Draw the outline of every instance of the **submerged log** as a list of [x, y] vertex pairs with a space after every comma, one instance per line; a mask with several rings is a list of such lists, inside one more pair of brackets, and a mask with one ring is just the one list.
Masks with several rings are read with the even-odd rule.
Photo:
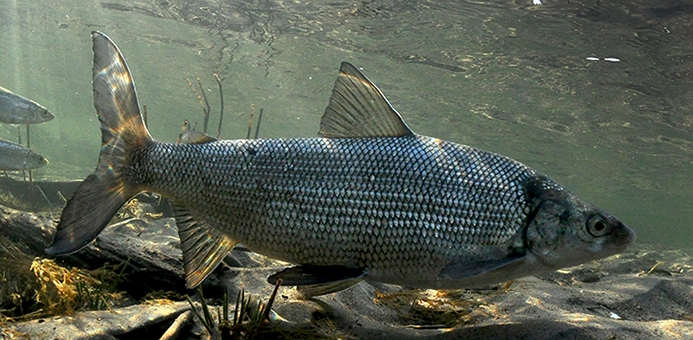
[[4, 236], [17, 243], [21, 243], [26, 245], [32, 253], [32, 255], [38, 256], [43, 253], [43, 250], [51, 239], [55, 229], [55, 223], [48, 213], [33, 213], [21, 211], [0, 205], [0, 236]]
[[60, 339], [117, 339], [125, 337], [157, 339], [179, 315], [190, 309], [190, 305], [186, 302], [150, 304], [137, 305], [106, 311], [100, 311], [78, 312], [69, 316], [59, 316], [14, 324], [5, 328], [16, 333], [29, 335], [33, 338]]
[[70, 197], [82, 181], [34, 181], [31, 183], [25, 181], [17, 180], [8, 176], [0, 177], [0, 204], [11, 208], [20, 210], [43, 211], [55, 211], [56, 207], [60, 207], [65, 204], [65, 197]]
[[[127, 219], [109, 226], [98, 236], [96, 240], [83, 249], [73, 254], [55, 257], [63, 264], [85, 268], [98, 268], [108, 264], [127, 263], [129, 277], [128, 281], [141, 288], [174, 290], [181, 292], [185, 291], [181, 252], [178, 247], [177, 230], [173, 218], [154, 218], [146, 216]], [[14, 242], [25, 244], [33, 256], [47, 257], [43, 250], [51, 241], [55, 232], [57, 223], [48, 213], [35, 213], [16, 210], [0, 205], [0, 234]]]

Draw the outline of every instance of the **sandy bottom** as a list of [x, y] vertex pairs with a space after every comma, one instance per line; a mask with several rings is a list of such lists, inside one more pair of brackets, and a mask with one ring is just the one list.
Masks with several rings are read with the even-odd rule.
[[[420, 291], [392, 285], [372, 284], [364, 282], [344, 291], [307, 300], [300, 299], [295, 288], [280, 288], [273, 306], [272, 320], [262, 333], [264, 338], [279, 337], [283, 338], [450, 339], [693, 339], [693, 281], [690, 256], [679, 250], [667, 250], [636, 244], [632, 249], [619, 256], [535, 277], [524, 278], [505, 285], [486, 290]], [[6, 325], [3, 334], [36, 338], [51, 337], [81, 339], [95, 338], [114, 339], [123, 335], [146, 335], [156, 339], [162, 334], [154, 329], [168, 327], [176, 317], [190, 308], [187, 302], [152, 302], [108, 311], [81, 312], [71, 315]], [[284, 265], [251, 252], [234, 250], [226, 261], [237, 265], [244, 265], [243, 269], [228, 267], [219, 269], [205, 281], [204, 288], [208, 292], [220, 287], [230, 287], [232, 298], [241, 286], [250, 295], [266, 300], [273, 288], [264, 280], [268, 275]], [[206, 336], [197, 319], [191, 318], [198, 324], [184, 328], [180, 338], [189, 339]], [[220, 300], [208, 299], [214, 316]], [[150, 333], [142, 333], [147, 326]]]

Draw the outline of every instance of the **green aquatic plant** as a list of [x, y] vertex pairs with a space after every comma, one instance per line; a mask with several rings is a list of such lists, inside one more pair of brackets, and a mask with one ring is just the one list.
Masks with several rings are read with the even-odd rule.
[[192, 82], [186, 77], [185, 79], [188, 84], [198, 99], [202, 108], [204, 114], [204, 118], [203, 133], [207, 133], [209, 119], [211, 107], [206, 96], [203, 86], [202, 86], [200, 78], [197, 78], [197, 82], [199, 87], [199, 92], [194, 86]]
[[[203, 86], [202, 86], [200, 78], [196, 78], [199, 90], [195, 87], [190, 79], [186, 78], [185, 79], [192, 91], [199, 101], [204, 116], [202, 132], [205, 135], [211, 137], [211, 134], [208, 134], [208, 124], [211, 111], [211, 107], [208, 100]], [[216, 139], [220, 139], [222, 125], [224, 114], [224, 99], [223, 92], [222, 81], [217, 72], [213, 74], [218, 86], [220, 105], [220, 110], [218, 127], [216, 131]], [[253, 117], [255, 113], [255, 105], [251, 103], [251, 108], [246, 139], [251, 139], [251, 134], [253, 122]], [[259, 114], [255, 130], [254, 139], [257, 139], [259, 135], [259, 131], [264, 109], [260, 108]], [[188, 121], [186, 120], [183, 127], [189, 129]], [[198, 123], [193, 123], [193, 131]], [[182, 141], [179, 137], [179, 143]]]
[[196, 309], [189, 295], [187, 298], [193, 313], [200, 321], [207, 331], [214, 336], [219, 336], [223, 339], [253, 339], [262, 332], [267, 330], [271, 309], [275, 299], [281, 280], [275, 285], [273, 292], [265, 304], [261, 301], [253, 302], [256, 300], [242, 289], [238, 293], [232, 317], [230, 319], [229, 300], [228, 291], [224, 291], [222, 310], [217, 309], [217, 314], [218, 324], [214, 319], [204, 298], [202, 290], [199, 286], [196, 291], [200, 298], [201, 312]]
[[38, 288], [38, 283], [29, 268], [33, 258], [29, 253], [29, 249], [24, 244], [12, 242], [9, 238], [4, 237], [0, 237], [0, 263], [2, 263], [0, 270], [0, 321], [5, 320], [11, 320], [34, 311], [32, 295], [34, 290]]
[[78, 309], [95, 310], [106, 310], [110, 308], [113, 300], [120, 296], [117, 292], [117, 286], [121, 281], [123, 277], [125, 269], [129, 261], [129, 258], [122, 266], [119, 272], [115, 273], [117, 266], [110, 268], [107, 265], [92, 272], [92, 275], [97, 275], [100, 277], [92, 285], [84, 281], [80, 281], [76, 282], [76, 288], [77, 294], [75, 300]]

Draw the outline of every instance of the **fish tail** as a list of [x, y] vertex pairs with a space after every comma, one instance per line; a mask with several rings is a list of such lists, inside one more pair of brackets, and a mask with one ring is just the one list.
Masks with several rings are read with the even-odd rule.
[[146, 128], [141, 115], [133, 81], [129, 70], [118, 48], [107, 36], [99, 32], [93, 32], [94, 67], [93, 72], [93, 85], [94, 105], [101, 123], [102, 145], [96, 170], [82, 182], [64, 208], [53, 242], [45, 251], [52, 255], [72, 253], [82, 248], [98, 236], [121, 206], [142, 190], [130, 177], [132, 157], [154, 142]]

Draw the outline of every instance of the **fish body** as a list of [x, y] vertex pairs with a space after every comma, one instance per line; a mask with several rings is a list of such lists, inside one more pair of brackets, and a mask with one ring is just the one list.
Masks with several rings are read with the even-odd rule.
[[54, 115], [45, 108], [34, 101], [14, 93], [0, 86], [0, 122], [8, 124], [34, 124], [49, 121], [53, 119]]
[[83, 182], [65, 207], [52, 245], [45, 250], [51, 255], [78, 251], [97, 236], [120, 206], [140, 191], [154, 191], [171, 198], [182, 246], [188, 288], [198, 285], [238, 242], [257, 252], [298, 265], [268, 277], [268, 282], [302, 286], [313, 295], [334, 292], [364, 280], [427, 288], [462, 288], [486, 285], [582, 263], [622, 252], [635, 238], [633, 231], [613, 216], [585, 202], [549, 178], [512, 159], [475, 148], [413, 133], [374, 84], [349, 63], [343, 63], [321, 125], [320, 138], [301, 138], [216, 141], [187, 144], [160, 143], [152, 139], [143, 124], [131, 76], [117, 47], [104, 34], [94, 31], [94, 103], [102, 125], [102, 150], [96, 171]]
[[[528, 192], [527, 185], [537, 178], [537, 173], [521, 164], [498, 155], [420, 135], [396, 138], [308, 138], [223, 141], [185, 146], [160, 143], [150, 145], [128, 174], [136, 182], [146, 184], [143, 189], [160, 193], [168, 197], [186, 198], [180, 203], [198, 221], [210, 226], [224, 226], [220, 230], [257, 252], [292, 263], [315, 266], [341, 266], [349, 268], [368, 268], [367, 279], [416, 287], [439, 288], [457, 288], [488, 284], [486, 278], [478, 277], [467, 280], [437, 278], [446, 265], [458, 261], [473, 263], [504, 258], [511, 252], [521, 252], [524, 246], [521, 234], [531, 209], [532, 193]], [[543, 178], [542, 185], [556, 186], [550, 180]]]
[[6, 140], [0, 139], [0, 170], [7, 171], [13, 171], [37, 169], [48, 164], [48, 161], [41, 155], [21, 145]]

